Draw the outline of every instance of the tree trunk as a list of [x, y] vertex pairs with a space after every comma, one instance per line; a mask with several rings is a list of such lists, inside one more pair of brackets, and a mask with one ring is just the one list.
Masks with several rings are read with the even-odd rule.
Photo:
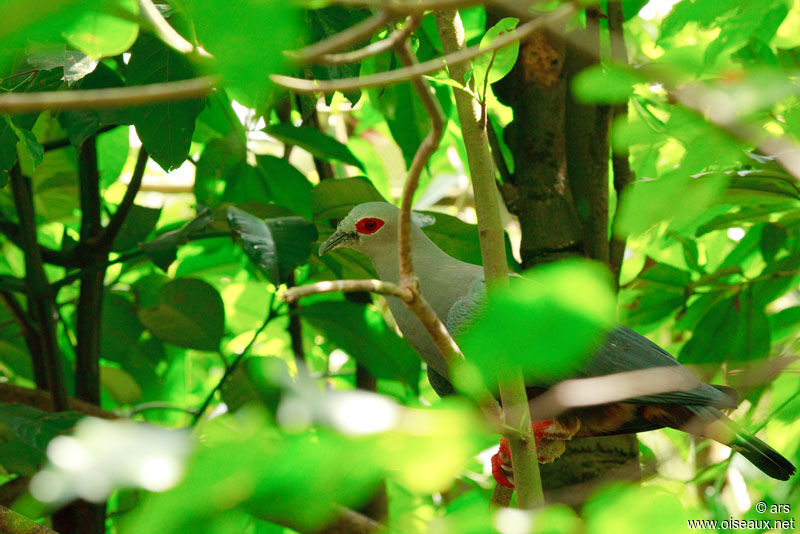
[[[515, 162], [514, 171], [501, 186], [501, 191], [510, 212], [518, 217], [522, 231], [521, 252], [524, 268], [569, 257], [588, 257], [609, 264], [609, 183], [608, 168], [609, 154], [608, 133], [610, 114], [608, 108], [580, 104], [574, 100], [569, 89], [572, 76], [598, 59], [599, 41], [598, 12], [588, 12], [587, 28], [573, 31], [563, 37], [565, 30], [552, 28], [540, 31], [521, 43], [518, 62], [511, 73], [492, 87], [499, 100], [514, 110], [514, 121], [506, 127], [503, 136]], [[551, 502], [562, 502], [578, 508], [597, 485], [614, 480], [639, 480], [638, 441], [634, 435], [599, 438], [576, 439], [568, 442], [565, 454], [553, 463], [542, 465], [542, 479], [546, 499]], [[490, 14], [488, 25], [499, 19], [498, 14]]]

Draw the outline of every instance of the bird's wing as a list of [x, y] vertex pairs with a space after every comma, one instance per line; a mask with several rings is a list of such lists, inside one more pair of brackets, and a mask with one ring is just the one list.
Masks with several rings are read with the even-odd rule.
[[474, 282], [464, 296], [456, 300], [449, 310], [445, 322], [445, 326], [450, 333], [455, 339], [462, 332], [467, 330], [474, 324], [480, 320], [483, 310], [485, 310], [486, 294], [485, 284], [483, 280], [479, 279]]
[[671, 372], [676, 372], [695, 386], [687, 389], [632, 398], [627, 402], [655, 404], [705, 405], [726, 408], [735, 408], [737, 404], [734, 398], [720, 390], [699, 380], [670, 354], [647, 338], [624, 326], [619, 326], [610, 332], [605, 342], [594, 354], [583, 368], [578, 371], [578, 377], [591, 377], [659, 367], [669, 367]]
[[[666, 351], [640, 334], [624, 326], [618, 326], [610, 332], [605, 341], [583, 367], [577, 370], [571, 378], [586, 378], [659, 367], [669, 367], [671, 373], [678, 373], [694, 386], [683, 390], [636, 397], [625, 400], [628, 402], [646, 404], [668, 404], [713, 406], [721, 408], [735, 408], [737, 404], [735, 397], [699, 380]], [[463, 297], [457, 300], [449, 310], [445, 324], [449, 332], [456, 337], [480, 319], [482, 310], [485, 310], [486, 290], [483, 280], [478, 280], [472, 286], [469, 292]], [[531, 383], [530, 386], [551, 387], [553, 383]]]

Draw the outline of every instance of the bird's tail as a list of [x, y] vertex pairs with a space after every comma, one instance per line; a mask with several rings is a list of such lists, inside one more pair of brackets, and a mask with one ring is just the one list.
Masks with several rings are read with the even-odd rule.
[[696, 415], [699, 421], [704, 427], [704, 431], [693, 432], [710, 438], [727, 445], [741, 454], [764, 473], [773, 478], [780, 480], [788, 480], [796, 471], [795, 466], [784, 457], [760, 439], [750, 434], [715, 408], [704, 406], [692, 406], [688, 409]]

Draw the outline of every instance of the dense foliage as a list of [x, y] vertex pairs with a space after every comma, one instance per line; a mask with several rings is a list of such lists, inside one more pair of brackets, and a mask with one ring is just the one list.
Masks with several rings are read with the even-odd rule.
[[[98, 512], [108, 532], [312, 532], [385, 491], [388, 526], [398, 532], [680, 532], [688, 519], [791, 519], [800, 509], [798, 478], [779, 484], [724, 448], [669, 429], [639, 435], [643, 484], [600, 486], [578, 512], [557, 502], [534, 512], [487, 512], [494, 483], [486, 462], [499, 440], [469, 398], [476, 383], [467, 371], [456, 384], [467, 394], [442, 400], [432, 391], [418, 356], [395, 331], [383, 296], [327, 292], [287, 305], [279, 296], [288, 287], [326, 280], [377, 277], [370, 262], [356, 251], [340, 250], [319, 258], [315, 250], [356, 203], [378, 200], [397, 202], [413, 156], [430, 128], [430, 118], [409, 82], [312, 96], [286, 90], [269, 77], [278, 73], [319, 80], [365, 77], [403, 66], [391, 49], [357, 63], [299, 66], [280, 51], [300, 49], [367, 20], [375, 7], [319, 2], [170, 0], [162, 5], [128, 0], [3, 0], [0, 14], [0, 505], [57, 528], [70, 522], [52, 512], [78, 499], [108, 504]], [[493, 306], [463, 345], [485, 377], [504, 372], [507, 361], [533, 372], [581, 357], [586, 338], [617, 320], [650, 337], [709, 382], [734, 386], [742, 401], [732, 418], [800, 464], [800, 386], [796, 353], [800, 322], [800, 196], [799, 3], [786, 0], [621, 1], [628, 63], [611, 58], [606, 3], [574, 10], [563, 27], [566, 38], [595, 18], [601, 28], [601, 59], [569, 81], [576, 99], [613, 113], [613, 155], [626, 154], [636, 182], [609, 196], [613, 234], [628, 239], [617, 285], [605, 270], [573, 264], [529, 271], [542, 287]], [[423, 170], [414, 208], [436, 216], [426, 233], [447, 253], [474, 264], [481, 260], [466, 154], [453, 94], [466, 88], [481, 102], [497, 138], [493, 153], [500, 169], [525, 167], [501, 135], [514, 116], [492, 89], [525, 57], [517, 43], [476, 57], [463, 84], [439, 72], [426, 75], [447, 120], [444, 138]], [[206, 80], [185, 96], [100, 107], [52, 105], [14, 112], [2, 98], [59, 92], [80, 98], [83, 91], [184, 81]], [[520, 23], [497, 6], [462, 6], [467, 45], [487, 46]], [[432, 12], [411, 35], [412, 48], [421, 62], [444, 54]], [[510, 260], [520, 271], [520, 225], [506, 213]], [[399, 15], [376, 29], [374, 43], [403, 25]], [[790, 506], [765, 515], [752, 506], [759, 501]], [[564, 6], [544, 2], [547, 13]]]

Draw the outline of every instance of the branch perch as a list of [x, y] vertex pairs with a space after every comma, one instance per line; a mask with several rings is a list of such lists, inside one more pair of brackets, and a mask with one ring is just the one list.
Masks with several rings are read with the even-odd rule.
[[344, 91], [389, 85], [411, 80], [416, 77], [434, 73], [451, 65], [468, 61], [480, 55], [503, 47], [517, 40], [523, 39], [538, 29], [553, 24], [572, 13], [574, 9], [571, 5], [566, 5], [552, 13], [527, 22], [515, 30], [499, 37], [488, 46], [481, 49], [478, 45], [461, 50], [457, 52], [400, 69], [368, 76], [325, 81], [303, 79], [279, 75], [271, 75], [270, 78], [276, 83], [299, 93], [327, 92]]
[[296, 62], [302, 64], [315, 62], [327, 55], [353, 44], [361, 42], [367, 39], [380, 28], [389, 22], [392, 17], [382, 9], [370, 17], [345, 30], [335, 34], [328, 38], [308, 46], [298, 51], [287, 51], [286, 54]]
[[[489, 148], [489, 142], [483, 106], [465, 91], [454, 91], [455, 98], [473, 186], [485, 280], [493, 287], [508, 288], [508, 267], [506, 259], [503, 228], [501, 223], [493, 160]], [[531, 416], [528, 406], [525, 385], [521, 370], [517, 370], [499, 384], [503, 408], [503, 419], [510, 429], [503, 433], [509, 441], [519, 506], [523, 509], [530, 509], [544, 503], [536, 448], [531, 429]], [[465, 48], [464, 30], [458, 11], [438, 12], [435, 17], [444, 52], [450, 55]], [[456, 81], [464, 80], [467, 73], [467, 66], [463, 64], [450, 64], [449, 68], [450, 78]]]

